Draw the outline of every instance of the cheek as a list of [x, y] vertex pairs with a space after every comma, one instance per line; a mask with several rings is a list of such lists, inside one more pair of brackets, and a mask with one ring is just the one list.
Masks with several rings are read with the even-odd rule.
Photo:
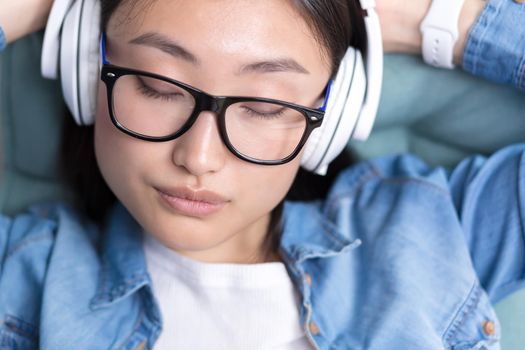
[[122, 201], [133, 186], [134, 176], [126, 176], [126, 174], [137, 174], [139, 170], [136, 165], [141, 163], [139, 157], [144, 153], [136, 149], [138, 144], [135, 140], [119, 131], [111, 122], [108, 111], [105, 86], [100, 86], [98, 93], [97, 106], [95, 122], [95, 153], [98, 165], [104, 179], [115, 195]]
[[99, 167], [106, 181], [111, 180], [111, 176], [107, 176], [113, 173], [113, 167], [110, 165], [115, 163], [112, 161], [117, 159], [116, 151], [119, 147], [117, 146], [119, 135], [116, 134], [117, 131], [111, 122], [109, 117], [107, 104], [106, 89], [103, 84], [99, 84], [95, 122], [95, 153]]
[[118, 147], [115, 147], [115, 138], [117, 137], [112, 130], [113, 126], [109, 118], [107, 105], [106, 90], [104, 84], [99, 84], [97, 100], [97, 104], [94, 129], [95, 128], [94, 142], [95, 148], [95, 153], [98, 165], [102, 175], [108, 185], [116, 195], [119, 191], [114, 184], [117, 183], [118, 173], [117, 169], [114, 165], [117, 158], [115, 151]]
[[109, 137], [107, 136], [110, 132], [109, 127], [109, 118], [107, 104], [107, 100], [105, 87], [103, 84], [99, 84], [97, 98], [97, 103], [95, 121], [95, 148], [96, 152], [97, 160], [99, 160], [101, 154], [106, 154], [105, 150], [110, 148], [108, 143]]
[[272, 166], [266, 167], [260, 166], [251, 173], [247, 175], [248, 180], [243, 187], [247, 190], [243, 191], [247, 202], [251, 202], [251, 205], [246, 202], [247, 206], [256, 206], [259, 210], [268, 212], [272, 210], [283, 200], [290, 188], [294, 180], [300, 165], [300, 156], [291, 162], [280, 166]]

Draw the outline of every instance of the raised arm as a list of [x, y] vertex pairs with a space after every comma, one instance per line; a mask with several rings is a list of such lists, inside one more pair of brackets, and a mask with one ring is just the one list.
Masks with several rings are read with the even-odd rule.
[[53, 0], [0, 0], [0, 26], [3, 31], [7, 43], [12, 42], [28, 34], [38, 30], [44, 27], [52, 5]]
[[[459, 36], [454, 48], [454, 63], [461, 66], [464, 70], [478, 76], [500, 83], [510, 84], [521, 89], [525, 89], [525, 25], [525, 0], [464, 0], [458, 23]], [[382, 28], [385, 52], [392, 52], [421, 54], [422, 36], [420, 30], [420, 25], [430, 7], [432, 0], [376, 0]]]

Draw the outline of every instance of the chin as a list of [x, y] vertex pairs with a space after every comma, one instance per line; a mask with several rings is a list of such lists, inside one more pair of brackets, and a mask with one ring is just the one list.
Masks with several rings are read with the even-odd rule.
[[147, 232], [166, 246], [171, 249], [179, 251], [200, 251], [209, 249], [218, 245], [228, 238], [217, 235], [217, 232], [224, 233], [224, 225], [213, 225], [194, 218], [178, 217], [169, 219], [162, 222], [152, 222], [148, 230], [145, 228]]

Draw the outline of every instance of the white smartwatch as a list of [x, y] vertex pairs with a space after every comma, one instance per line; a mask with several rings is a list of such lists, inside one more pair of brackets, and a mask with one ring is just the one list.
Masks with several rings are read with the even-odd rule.
[[460, 12], [463, 6], [464, 0], [432, 0], [430, 8], [420, 26], [420, 30], [423, 38], [422, 43], [422, 52], [424, 61], [428, 64], [437, 67], [450, 69], [454, 68], [453, 60], [454, 46], [458, 38], [458, 25]]

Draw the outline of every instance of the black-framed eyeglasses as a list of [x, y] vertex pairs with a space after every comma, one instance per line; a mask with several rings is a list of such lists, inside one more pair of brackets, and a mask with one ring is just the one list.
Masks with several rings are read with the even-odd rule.
[[101, 80], [106, 84], [108, 105], [111, 121], [117, 129], [131, 136], [145, 141], [162, 142], [176, 139], [190, 129], [202, 111], [210, 111], [217, 114], [220, 135], [223, 142], [234, 155], [241, 159], [252, 163], [266, 165], [277, 165], [286, 163], [295, 158], [302, 148], [313, 130], [321, 125], [324, 115], [328, 98], [330, 85], [328, 86], [324, 105], [318, 109], [309, 108], [288, 102], [267, 98], [227, 96], [214, 96], [181, 82], [153, 73], [112, 65], [106, 58], [104, 33], [101, 39], [101, 49], [102, 63]]

